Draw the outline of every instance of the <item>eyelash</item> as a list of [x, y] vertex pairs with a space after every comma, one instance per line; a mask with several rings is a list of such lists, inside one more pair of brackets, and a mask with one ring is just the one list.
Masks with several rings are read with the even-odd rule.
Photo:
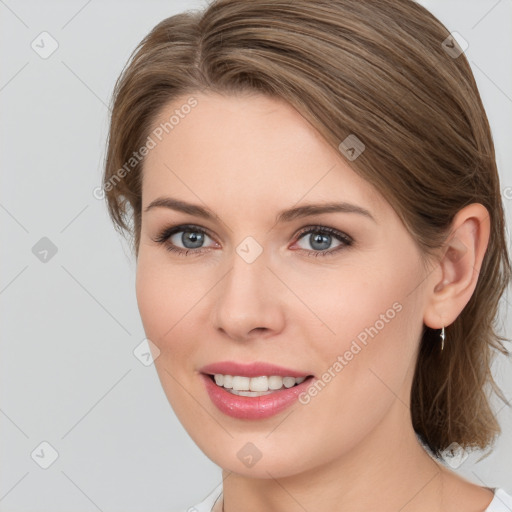
[[[198, 255], [206, 251], [208, 248], [188, 249], [182, 249], [169, 243], [168, 240], [172, 235], [185, 231], [203, 234], [213, 239], [206, 230], [197, 226], [188, 224], [163, 229], [158, 236], [152, 240], [155, 242], [164, 245], [165, 249], [171, 252], [186, 256], [190, 253]], [[353, 239], [344, 233], [335, 229], [329, 227], [315, 225], [317, 226], [308, 226], [302, 230], [297, 235], [297, 241], [307, 234], [318, 233], [331, 235], [343, 243], [334, 249], [321, 251], [317, 251], [302, 249], [297, 249], [300, 251], [306, 251], [307, 255], [315, 257], [322, 256], [330, 256], [347, 247], [353, 245]]]

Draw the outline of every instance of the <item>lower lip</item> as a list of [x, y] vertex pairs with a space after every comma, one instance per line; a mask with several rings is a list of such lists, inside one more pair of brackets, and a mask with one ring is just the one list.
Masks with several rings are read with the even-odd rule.
[[267, 418], [276, 415], [293, 404], [298, 398], [301, 393], [304, 392], [311, 382], [314, 377], [308, 377], [301, 383], [290, 388], [284, 388], [281, 390], [275, 391], [270, 394], [257, 397], [249, 397], [234, 395], [222, 387], [218, 386], [212, 379], [210, 375], [202, 374], [200, 375], [204, 382], [209, 396], [212, 401], [220, 411], [234, 418], [254, 420]]

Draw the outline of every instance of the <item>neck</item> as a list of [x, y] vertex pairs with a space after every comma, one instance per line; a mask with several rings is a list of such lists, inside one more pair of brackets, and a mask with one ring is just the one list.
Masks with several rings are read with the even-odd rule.
[[[400, 400], [396, 401], [390, 412], [376, 428], [348, 452], [340, 455], [333, 454], [333, 458], [321, 466], [309, 468], [307, 472], [276, 478], [257, 479], [223, 470], [224, 512], [259, 512], [263, 510], [270, 512], [303, 512], [307, 510], [323, 510], [362, 512], [377, 510], [381, 512], [441, 512], [443, 496], [442, 489], [444, 470], [419, 444], [411, 424], [409, 410]], [[272, 468], [267, 471], [272, 476]]]

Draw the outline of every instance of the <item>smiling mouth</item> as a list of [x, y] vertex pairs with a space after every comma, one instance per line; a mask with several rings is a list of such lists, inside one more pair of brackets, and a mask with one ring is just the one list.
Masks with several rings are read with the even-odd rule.
[[314, 375], [309, 375], [304, 377], [260, 376], [256, 377], [236, 376], [217, 374], [204, 374], [208, 377], [220, 388], [234, 395], [250, 397], [256, 397], [276, 393], [297, 386], [303, 382], [312, 379]]

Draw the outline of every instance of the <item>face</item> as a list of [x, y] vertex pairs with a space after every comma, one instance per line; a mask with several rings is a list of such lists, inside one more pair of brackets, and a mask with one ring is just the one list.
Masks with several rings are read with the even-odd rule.
[[[426, 275], [417, 246], [390, 205], [367, 181], [363, 180], [296, 110], [284, 102], [259, 95], [227, 96], [195, 94], [197, 103], [147, 155], [143, 175], [142, 222], [136, 281], [137, 302], [147, 338], [154, 344], [155, 364], [163, 388], [179, 420], [202, 451], [219, 466], [238, 473], [262, 478], [291, 476], [343, 459], [376, 439], [398, 434], [409, 419], [407, 407], [417, 348], [423, 325], [422, 312], [426, 300], [422, 282]], [[278, 365], [286, 376], [313, 376], [290, 388], [290, 379], [284, 379], [284, 388], [259, 396], [238, 396], [215, 384], [205, 373], [229, 374], [245, 378], [224, 379], [225, 385], [280, 385], [278, 369], [244, 366], [254, 362]], [[155, 122], [155, 127], [188, 102], [186, 96], [170, 104]], [[328, 211], [300, 209], [305, 205], [342, 204]], [[228, 367], [206, 371], [205, 366], [224, 362], [240, 363], [240, 368]], [[199, 207], [178, 208], [176, 201]], [[248, 379], [259, 375], [273, 379]]]

